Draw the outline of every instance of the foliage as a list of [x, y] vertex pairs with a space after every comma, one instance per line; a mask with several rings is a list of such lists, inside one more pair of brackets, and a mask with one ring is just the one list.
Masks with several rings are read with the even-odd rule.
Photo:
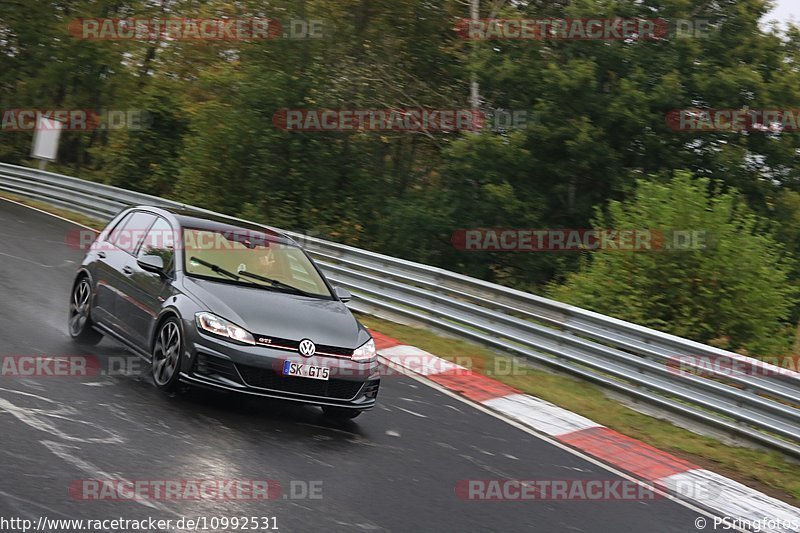
[[798, 292], [788, 283], [789, 267], [783, 257], [784, 248], [764, 229], [765, 221], [752, 213], [735, 190], [721, 193], [717, 184], [704, 178], [693, 180], [688, 173], [680, 173], [668, 183], [640, 180], [635, 196], [626, 202], [611, 201], [606, 215], [600, 214], [596, 223], [597, 228], [631, 229], [654, 229], [660, 231], [694, 231], [697, 236], [690, 245], [673, 248], [654, 252], [608, 250], [595, 252], [582, 270], [569, 275], [563, 285], [553, 287], [551, 293], [557, 299], [633, 322], [722, 347], [757, 354], [786, 354], [790, 349], [793, 331], [788, 319]]

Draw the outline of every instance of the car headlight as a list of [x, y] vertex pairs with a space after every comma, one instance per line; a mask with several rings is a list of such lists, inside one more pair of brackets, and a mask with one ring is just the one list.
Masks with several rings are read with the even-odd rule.
[[255, 340], [252, 334], [239, 326], [213, 314], [205, 312], [196, 313], [196, 323], [199, 330], [218, 336], [224, 337], [237, 342], [246, 344], [255, 345]]
[[371, 339], [354, 351], [351, 357], [352, 360], [356, 362], [370, 362], [376, 359], [377, 354], [375, 344], [373, 339]]

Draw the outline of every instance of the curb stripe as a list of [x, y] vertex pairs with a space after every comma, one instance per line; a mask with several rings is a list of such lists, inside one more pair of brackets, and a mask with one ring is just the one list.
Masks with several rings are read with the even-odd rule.
[[431, 380], [472, 400], [477, 402], [484, 403], [488, 400], [491, 400], [510, 395], [517, 395], [522, 392], [484, 375], [464, 369], [456, 369], [429, 376]]
[[800, 523], [800, 511], [793, 506], [759, 492], [733, 480], [704, 469], [696, 469], [675, 474], [659, 480], [657, 486], [663, 487], [692, 500], [696, 501], [709, 508], [713, 508], [724, 517], [737, 518], [753, 522], [760, 521], [770, 521], [774, 523], [764, 525], [764, 530], [780, 532], [798, 531], [788, 526], [792, 523], [796, 524]]
[[374, 340], [376, 347], [377, 351], [381, 351], [388, 348], [402, 344], [398, 340], [382, 334], [373, 330], [369, 330]]
[[623, 468], [646, 480], [652, 481], [685, 471], [700, 468], [691, 463], [606, 427], [599, 426], [557, 436], [557, 439], [618, 467]]
[[467, 369], [461, 366], [445, 360], [413, 346], [401, 345], [385, 349], [380, 351], [380, 355], [395, 364], [419, 374], [426, 376], [448, 372], [467, 372]]
[[557, 436], [582, 430], [587, 428], [599, 426], [594, 421], [562, 408], [544, 400], [525, 394], [514, 394], [509, 396], [494, 399], [484, 402], [486, 406], [496, 410], [535, 429], [551, 436]]

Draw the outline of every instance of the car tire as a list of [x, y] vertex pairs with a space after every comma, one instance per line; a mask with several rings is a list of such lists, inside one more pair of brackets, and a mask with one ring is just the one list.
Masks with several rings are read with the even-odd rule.
[[94, 329], [91, 317], [91, 303], [92, 289], [88, 277], [82, 276], [75, 284], [70, 299], [70, 305], [68, 323], [68, 329], [70, 337], [75, 341], [82, 344], [91, 346], [97, 344], [102, 339], [103, 335]]
[[153, 379], [156, 387], [166, 392], [173, 392], [178, 388], [179, 382], [180, 367], [184, 345], [183, 336], [180, 320], [175, 317], [170, 317], [159, 325], [153, 346], [152, 359], [152, 369]]
[[348, 420], [353, 419], [359, 416], [363, 411], [356, 409], [338, 407], [330, 406], [322, 406], [322, 409], [326, 416], [332, 419], [337, 420]]

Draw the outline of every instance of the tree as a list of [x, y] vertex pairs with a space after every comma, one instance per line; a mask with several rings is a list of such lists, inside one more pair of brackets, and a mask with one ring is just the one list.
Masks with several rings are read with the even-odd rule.
[[748, 209], [737, 190], [721, 191], [717, 182], [704, 178], [694, 179], [684, 171], [668, 182], [639, 180], [634, 197], [624, 202], [611, 202], [606, 213], [598, 213], [595, 227], [603, 228], [669, 231], [676, 230], [696, 231], [705, 237], [705, 247], [699, 248], [645, 252], [598, 251], [586, 259], [580, 271], [567, 276], [564, 284], [551, 286], [550, 295], [559, 300], [650, 327], [728, 349], [762, 355], [781, 355], [790, 351], [793, 329], [788, 317], [797, 301], [797, 292], [788, 281], [790, 269], [786, 262], [784, 247], [767, 231], [768, 222]]

